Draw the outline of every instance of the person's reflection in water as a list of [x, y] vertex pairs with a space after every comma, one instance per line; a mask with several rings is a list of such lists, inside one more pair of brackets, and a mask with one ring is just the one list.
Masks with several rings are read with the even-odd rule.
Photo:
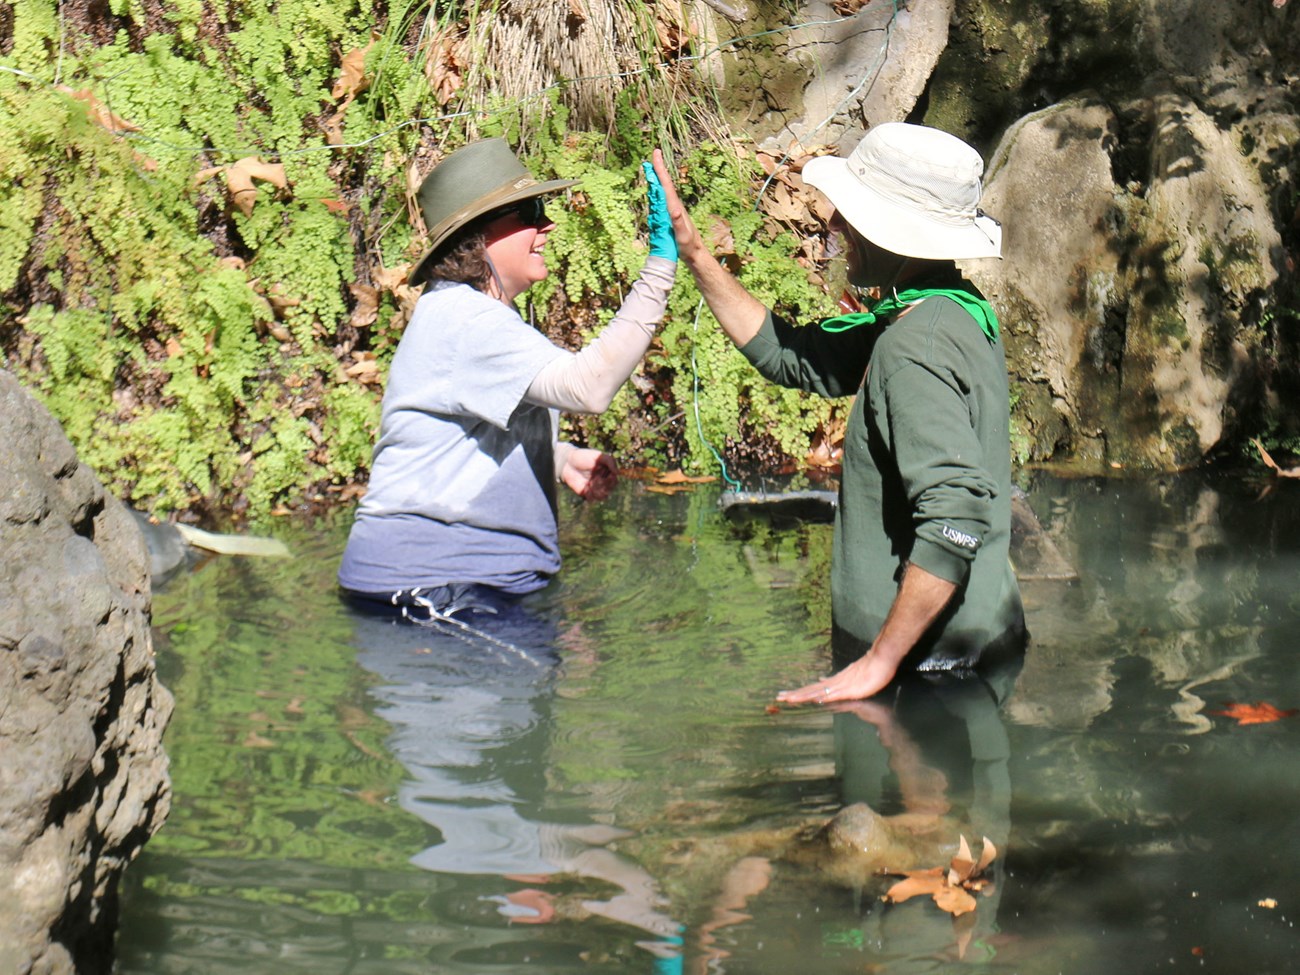
[[[825, 873], [810, 880], [825, 886], [832, 877], [857, 876], [856, 884], [871, 885], [876, 871], [899, 866], [882, 859], [916, 854], [918, 868], [946, 867], [963, 834], [978, 858], [981, 838], [987, 837], [1000, 852], [984, 875], [992, 882], [974, 912], [954, 919], [923, 897], [896, 906], [867, 900], [852, 940], [875, 947], [894, 973], [907, 972], [913, 959], [926, 971], [932, 971], [936, 958], [953, 952], [973, 962], [992, 955], [1010, 831], [1010, 744], [1001, 713], [1023, 664], [1023, 646], [1017, 646], [974, 672], [903, 675], [874, 698], [832, 706], [835, 767], [845, 809], [864, 803], [874, 815], [844, 819], [837, 837], [850, 841]], [[752, 920], [751, 901], [773, 883], [781, 883], [780, 865], [752, 855], [737, 862], [724, 880], [711, 917], [697, 932], [700, 955], [692, 960], [692, 973], [719, 972], [726, 954], [713, 935], [722, 928]]]
[[[511, 883], [510, 889], [494, 897], [500, 914], [514, 923], [538, 923], [596, 915], [633, 926], [655, 939], [639, 943], [656, 957], [675, 957], [679, 926], [663, 912], [664, 901], [653, 879], [640, 867], [604, 846], [627, 833], [598, 823], [554, 822], [543, 819], [550, 724], [549, 709], [558, 663], [558, 626], [528, 603], [502, 599], [483, 587], [465, 587], [452, 620], [429, 626], [357, 612], [355, 630], [359, 663], [382, 680], [370, 691], [379, 704], [374, 712], [394, 728], [388, 746], [410, 775], [398, 793], [399, 806], [439, 830], [442, 841], [412, 856], [410, 861], [427, 870], [448, 874], [500, 876]], [[598, 880], [619, 888], [615, 896], [602, 899], [567, 896], [558, 899], [536, 888], [558, 874]]]
[[[951, 821], [953, 835], [944, 837], [951, 844], [964, 834], [977, 858], [983, 837], [991, 841], [1000, 852], [984, 876], [992, 882], [974, 912], [951, 920], [931, 903], [876, 907], [864, 917], [864, 941], [881, 945], [889, 954], [916, 957], [953, 947], [955, 936], [966, 961], [980, 961], [979, 952], [991, 952], [986, 939], [998, 932], [997, 913], [1004, 885], [1011, 810], [1010, 744], [1000, 711], [1012, 690], [1024, 658], [1017, 653], [973, 674], [914, 674], [906, 676], [877, 698], [845, 705], [833, 718], [836, 765], [845, 805], [862, 802], [885, 815], [893, 813], [939, 817]], [[946, 857], [926, 866], [948, 866]]]

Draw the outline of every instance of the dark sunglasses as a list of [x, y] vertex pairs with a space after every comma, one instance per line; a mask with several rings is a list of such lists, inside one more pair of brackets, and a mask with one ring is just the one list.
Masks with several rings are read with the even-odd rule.
[[546, 213], [544, 203], [541, 197], [534, 197], [523, 201], [502, 212], [512, 214], [525, 226], [541, 229], [551, 224], [551, 220]]

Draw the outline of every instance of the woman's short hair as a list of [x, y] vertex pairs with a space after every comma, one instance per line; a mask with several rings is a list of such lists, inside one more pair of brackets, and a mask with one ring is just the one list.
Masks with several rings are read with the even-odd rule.
[[449, 244], [440, 249], [441, 253], [426, 269], [421, 284], [427, 284], [434, 281], [443, 281], [468, 284], [480, 291], [486, 291], [491, 275], [486, 250], [486, 236], [483, 230], [484, 224], [481, 220], [463, 230]]

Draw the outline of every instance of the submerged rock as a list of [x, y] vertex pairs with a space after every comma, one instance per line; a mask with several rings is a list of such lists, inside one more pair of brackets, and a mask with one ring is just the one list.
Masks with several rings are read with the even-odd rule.
[[171, 796], [162, 736], [173, 699], [157, 680], [149, 628], [150, 568], [144, 541], [132, 517], [80, 462], [56, 421], [6, 372], [0, 370], [0, 972], [78, 973], [85, 975], [111, 971], [117, 919], [117, 884], [125, 867], [166, 818]]

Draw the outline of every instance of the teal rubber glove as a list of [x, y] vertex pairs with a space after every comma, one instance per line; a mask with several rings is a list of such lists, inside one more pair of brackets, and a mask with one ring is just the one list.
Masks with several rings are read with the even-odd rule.
[[678, 261], [678, 249], [670, 217], [667, 210], [665, 194], [662, 185], [649, 162], [643, 162], [643, 168], [647, 181], [649, 245], [650, 255], [666, 258], [673, 261]]
[[683, 975], [683, 952], [680, 950], [683, 944], [683, 938], [679, 936], [666, 936], [664, 940], [667, 944], [679, 949], [676, 953], [666, 954], [656, 953], [653, 963], [653, 975]]

